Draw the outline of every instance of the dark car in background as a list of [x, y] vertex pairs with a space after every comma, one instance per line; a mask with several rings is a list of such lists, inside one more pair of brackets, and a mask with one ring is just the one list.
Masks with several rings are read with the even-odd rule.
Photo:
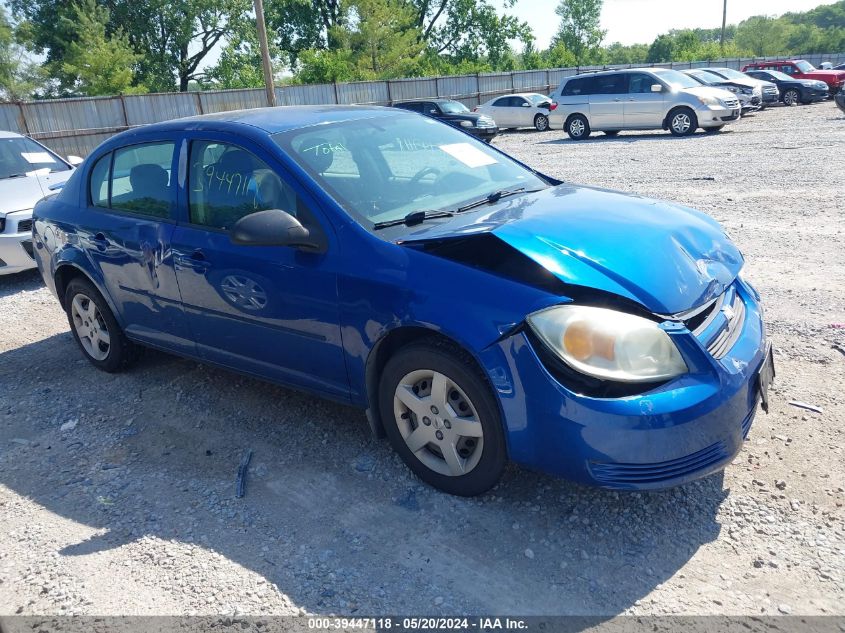
[[782, 72], [774, 70], [752, 70], [746, 70], [746, 74], [754, 78], [774, 83], [780, 91], [780, 99], [785, 105], [792, 106], [800, 104], [807, 104], [826, 99], [828, 95], [828, 86], [824, 81], [809, 79], [796, 79]]
[[845, 114], [845, 87], [840, 92], [836, 94], [834, 98], [836, 104], [841, 111]]
[[392, 104], [396, 107], [420, 113], [460, 128], [480, 139], [489, 142], [498, 134], [499, 130], [495, 121], [487, 115], [471, 112], [465, 105], [455, 100], [443, 99], [434, 99], [422, 101], [405, 101]]
[[784, 73], [796, 79], [818, 80], [827, 83], [830, 97], [834, 95], [845, 85], [845, 72], [836, 69], [828, 70], [819, 70], [805, 60], [774, 60], [776, 61], [753, 62], [743, 67], [743, 73], [752, 70], [776, 70]]

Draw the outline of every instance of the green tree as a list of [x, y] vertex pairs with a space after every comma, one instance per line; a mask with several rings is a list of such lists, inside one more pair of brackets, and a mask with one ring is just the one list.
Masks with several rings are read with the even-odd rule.
[[[185, 91], [191, 81], [202, 77], [201, 67], [207, 56], [224, 37], [231, 34], [245, 14], [249, 13], [252, 5], [249, 0], [96, 0], [97, 5], [109, 10], [109, 22], [106, 26], [106, 35], [111, 36], [118, 31], [122, 31], [134, 51], [141, 56], [138, 63], [138, 74], [141, 81], [151, 89], [158, 91], [178, 89]], [[14, 15], [26, 21], [32, 36], [34, 52], [46, 54], [47, 64], [53, 67], [64, 62], [67, 48], [74, 40], [76, 32], [72, 25], [73, 5], [65, 0], [8, 0]]]
[[15, 101], [31, 98], [38, 90], [45, 88], [46, 76], [41, 67], [29, 59], [24, 47], [18, 41], [19, 34], [10, 22], [5, 7], [0, 4], [0, 95], [3, 99]]
[[792, 27], [785, 20], [764, 16], [754, 16], [742, 22], [737, 26], [736, 35], [736, 42], [740, 47], [748, 49], [756, 56], [763, 56], [776, 55], [787, 52], [787, 41]]
[[[224, 89], [265, 87], [261, 55], [254, 16], [250, 15], [239, 24], [228, 38], [215, 65], [206, 69], [200, 83], [201, 87]], [[284, 56], [272, 40], [269, 44], [271, 60], [274, 67], [274, 76], [282, 70], [280, 61]]]
[[54, 62], [64, 85], [81, 94], [89, 96], [146, 92], [146, 87], [134, 84], [134, 67], [140, 58], [132, 49], [126, 36], [119, 29], [109, 36], [106, 31], [109, 20], [108, 10], [96, 4], [94, 0], [82, 0], [72, 5], [70, 16], [60, 18], [69, 22], [61, 26], [69, 32], [75, 32], [75, 37], [65, 49], [65, 59], [60, 65]]
[[558, 44], [562, 44], [574, 55], [577, 64], [582, 65], [591, 62], [590, 56], [595, 54], [607, 32], [600, 28], [600, 20], [603, 0], [561, 0], [556, 9], [556, 13], [560, 18], [560, 24], [558, 32], [553, 41], [553, 48]]

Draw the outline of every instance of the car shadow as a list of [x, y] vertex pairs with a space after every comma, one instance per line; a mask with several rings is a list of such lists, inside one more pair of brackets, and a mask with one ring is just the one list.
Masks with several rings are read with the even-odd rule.
[[[500, 485], [480, 499], [464, 499], [440, 493], [416, 481], [384, 441], [372, 439], [361, 411], [154, 351], [124, 374], [104, 374], [86, 363], [67, 331], [0, 354], [0, 484], [61, 518], [92, 528], [91, 538], [63, 542], [59, 536], [42, 556], [75, 559], [130, 546], [143, 537], [185, 543], [214, 552], [275, 584], [295, 605], [315, 613], [511, 614], [534, 615], [576, 614], [605, 617], [622, 613], [680, 571], [697, 551], [719, 536], [718, 508], [727, 495], [721, 474], [669, 491], [625, 494], [583, 487], [511, 466]], [[244, 450], [253, 449], [244, 499], [235, 498], [235, 473]], [[171, 584], [181, 571], [148, 563], [162, 586]], [[17, 288], [26, 289], [33, 281], [23, 276]], [[142, 574], [135, 563], [131, 574]]]
[[614, 143], [631, 143], [643, 140], [654, 141], [668, 141], [677, 142], [692, 138], [703, 137], [717, 137], [734, 132], [727, 127], [717, 134], [707, 133], [703, 131], [697, 131], [692, 135], [685, 137], [675, 137], [671, 133], [658, 130], [642, 132], [627, 132], [623, 131], [615, 136], [608, 136], [600, 132], [593, 132], [591, 136], [586, 139], [578, 140], [573, 140], [567, 136], [538, 142], [541, 144], [549, 145], [568, 144]]

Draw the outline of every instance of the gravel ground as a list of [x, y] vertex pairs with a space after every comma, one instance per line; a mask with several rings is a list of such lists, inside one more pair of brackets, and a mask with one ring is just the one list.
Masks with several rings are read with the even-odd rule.
[[[150, 353], [127, 374], [101, 374], [80, 357], [58, 304], [33, 273], [0, 280], [0, 614], [162, 614], [419, 613], [620, 614], [845, 614], [845, 459], [844, 330], [845, 294], [842, 170], [845, 118], [829, 103], [763, 112], [729, 127], [722, 134], [676, 139], [664, 133], [628, 134], [573, 144], [561, 132], [504, 134], [494, 143], [554, 177], [677, 201], [706, 211], [725, 225], [747, 257], [746, 274], [764, 296], [779, 369], [770, 416], [759, 415], [741, 454], [725, 472], [668, 492], [620, 494], [587, 488], [512, 467], [493, 493], [472, 501], [440, 494], [416, 481], [384, 442], [372, 440], [361, 412], [160, 353]], [[243, 450], [254, 449], [245, 499], [234, 498], [234, 475]], [[821, 407], [819, 414], [789, 405], [791, 399]]]

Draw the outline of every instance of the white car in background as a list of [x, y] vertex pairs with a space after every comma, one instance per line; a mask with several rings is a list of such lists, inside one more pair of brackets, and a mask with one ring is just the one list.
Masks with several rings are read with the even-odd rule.
[[539, 131], [545, 131], [550, 128], [549, 121], [550, 113], [556, 108], [556, 104], [547, 96], [536, 93], [518, 93], [496, 97], [474, 108], [473, 111], [493, 118], [499, 129], [532, 127]]
[[82, 162], [82, 158], [71, 156], [66, 160], [32, 139], [13, 132], [0, 131], [0, 275], [8, 274], [30, 269], [36, 266], [32, 253], [32, 210], [36, 202], [56, 191], [73, 174], [74, 166]]

